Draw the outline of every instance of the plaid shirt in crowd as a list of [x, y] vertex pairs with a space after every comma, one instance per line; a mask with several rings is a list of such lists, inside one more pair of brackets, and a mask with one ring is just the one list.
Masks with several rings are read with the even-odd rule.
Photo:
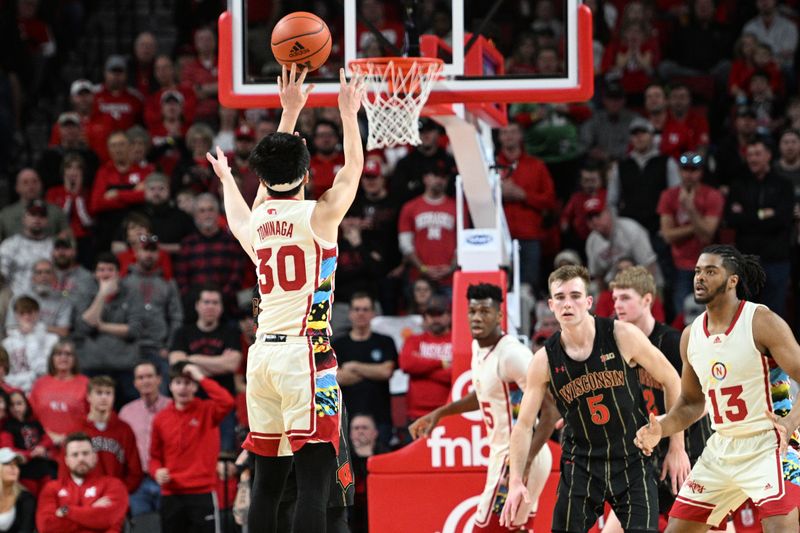
[[211, 237], [206, 237], [197, 232], [192, 233], [181, 241], [181, 246], [174, 265], [174, 275], [182, 295], [186, 295], [190, 290], [206, 283], [213, 283], [221, 287], [227, 310], [236, 305], [236, 293], [242, 289], [243, 280], [242, 274], [247, 265], [244, 253], [237, 241], [223, 230]]

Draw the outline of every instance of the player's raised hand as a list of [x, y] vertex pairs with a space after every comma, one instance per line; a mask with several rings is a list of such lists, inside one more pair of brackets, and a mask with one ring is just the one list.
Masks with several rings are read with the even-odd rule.
[[228, 164], [227, 158], [221, 148], [217, 145], [216, 150], [216, 159], [211, 153], [207, 153], [207, 160], [210, 162], [215, 173], [221, 180], [234, 179]]
[[511, 480], [509, 484], [508, 493], [500, 518], [500, 525], [507, 528], [511, 529], [515, 518], [522, 503], [530, 504], [530, 497], [528, 493], [527, 487], [523, 484], [521, 480]]
[[778, 433], [780, 441], [779, 446], [781, 456], [784, 457], [788, 446], [789, 433], [790, 429], [786, 424], [785, 419], [776, 415], [776, 414], [771, 411], [767, 410], [766, 415], [771, 422]]
[[294, 111], [298, 112], [305, 106], [308, 96], [315, 86], [314, 84], [310, 84], [303, 89], [303, 84], [308, 72], [307, 68], [302, 68], [298, 76], [297, 70], [297, 63], [293, 63], [288, 71], [286, 65], [282, 65], [282, 75], [277, 77], [277, 82], [279, 90], [279, 95], [282, 108], [287, 111]]
[[677, 448], [670, 448], [664, 459], [660, 479], [663, 481], [669, 474], [671, 490], [673, 494], [677, 494], [680, 488], [688, 477], [691, 471], [691, 464], [687, 454], [683, 447]]
[[424, 437], [428, 437], [433, 428], [437, 425], [440, 419], [436, 411], [434, 411], [414, 421], [409, 427], [409, 432], [414, 439], [424, 436]]
[[657, 418], [653, 413], [650, 413], [649, 423], [638, 430], [634, 440], [634, 444], [643, 451], [646, 456], [650, 456], [652, 454], [653, 450], [660, 440], [662, 435], [662, 428], [661, 424]]
[[349, 82], [346, 78], [344, 68], [340, 68], [340, 89], [338, 99], [339, 108], [342, 116], [350, 116], [355, 117], [360, 108], [363, 97], [365, 93], [365, 80], [364, 76], [356, 74], [352, 76]]

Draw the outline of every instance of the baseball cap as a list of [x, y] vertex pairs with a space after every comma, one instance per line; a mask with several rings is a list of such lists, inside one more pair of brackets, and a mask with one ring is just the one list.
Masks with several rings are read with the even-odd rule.
[[47, 208], [45, 202], [38, 199], [36, 199], [29, 202], [26, 208], [26, 213], [36, 216], [47, 217]]
[[694, 152], [684, 152], [679, 158], [679, 163], [680, 167], [685, 168], [691, 168], [693, 169], [702, 168], [704, 163], [704, 159], [702, 155], [698, 153]]
[[606, 204], [605, 199], [600, 197], [594, 197], [587, 199], [584, 203], [584, 210], [588, 218], [599, 214], [605, 210]]
[[74, 112], [65, 112], [60, 114], [58, 120], [58, 124], [63, 126], [64, 125], [70, 124], [78, 126], [80, 125], [80, 118], [78, 114]]
[[169, 100], [173, 100], [179, 102], [177, 103], [184, 104], [184, 97], [179, 91], [175, 90], [168, 90], [161, 94], [160, 101], [161, 105], [162, 104]]
[[430, 300], [424, 314], [435, 315], [439, 315], [450, 312], [450, 300], [444, 296], [438, 295], [433, 295]]
[[4, 447], [0, 449], [0, 464], [8, 464], [13, 461], [24, 462], [24, 457], [9, 447]]
[[107, 58], [105, 65], [105, 71], [126, 70], [126, 61], [124, 57], [120, 55], [112, 55]]
[[84, 91], [93, 92], [93, 85], [91, 81], [84, 79], [80, 79], [73, 81], [70, 87], [70, 95], [74, 96]]
[[378, 177], [382, 175], [382, 165], [378, 160], [374, 159], [369, 159], [364, 163], [363, 172], [363, 177]]
[[244, 139], [255, 140], [255, 134], [252, 128], [246, 124], [242, 124], [242, 125], [238, 127], [235, 131], [235, 139]]
[[629, 133], [632, 134], [640, 132], [654, 133], [654, 127], [651, 122], [641, 117], [637, 117], [630, 122], [629, 129]]

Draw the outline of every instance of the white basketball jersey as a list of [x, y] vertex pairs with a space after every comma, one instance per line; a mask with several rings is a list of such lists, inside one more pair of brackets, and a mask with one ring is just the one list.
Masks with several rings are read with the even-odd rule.
[[504, 335], [494, 347], [481, 347], [473, 339], [471, 368], [474, 389], [476, 393], [487, 430], [490, 447], [490, 457], [504, 456], [508, 453], [512, 427], [517, 417], [525, 383], [527, 369], [533, 357], [532, 352], [512, 336]]
[[772, 410], [772, 404], [768, 358], [756, 348], [753, 336], [753, 317], [759, 305], [750, 302], [742, 301], [730, 325], [725, 333], [710, 335], [707, 328], [707, 312], [703, 313], [695, 319], [691, 326], [687, 353], [689, 361], [696, 373], [706, 398], [706, 406], [711, 418], [712, 428], [723, 437], [746, 437], [774, 428], [765, 413]]
[[330, 335], [329, 324], [333, 298], [334, 276], [337, 259], [337, 245], [320, 239], [312, 231], [310, 220], [316, 202], [287, 199], [269, 199], [252, 211], [250, 225], [251, 241], [258, 260], [256, 271], [261, 300], [257, 334], [278, 334], [298, 336]]

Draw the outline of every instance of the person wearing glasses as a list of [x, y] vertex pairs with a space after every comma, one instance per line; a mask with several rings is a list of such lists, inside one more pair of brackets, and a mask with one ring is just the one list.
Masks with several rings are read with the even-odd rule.
[[659, 201], [657, 211], [660, 217], [660, 233], [669, 246], [675, 268], [672, 281], [673, 310], [676, 314], [683, 309], [684, 301], [693, 291], [693, 282], [695, 263], [703, 247], [713, 242], [723, 214], [725, 201], [723, 195], [716, 189], [702, 183], [706, 159], [701, 154], [694, 152], [687, 152], [678, 157], [681, 183], [662, 192]]

